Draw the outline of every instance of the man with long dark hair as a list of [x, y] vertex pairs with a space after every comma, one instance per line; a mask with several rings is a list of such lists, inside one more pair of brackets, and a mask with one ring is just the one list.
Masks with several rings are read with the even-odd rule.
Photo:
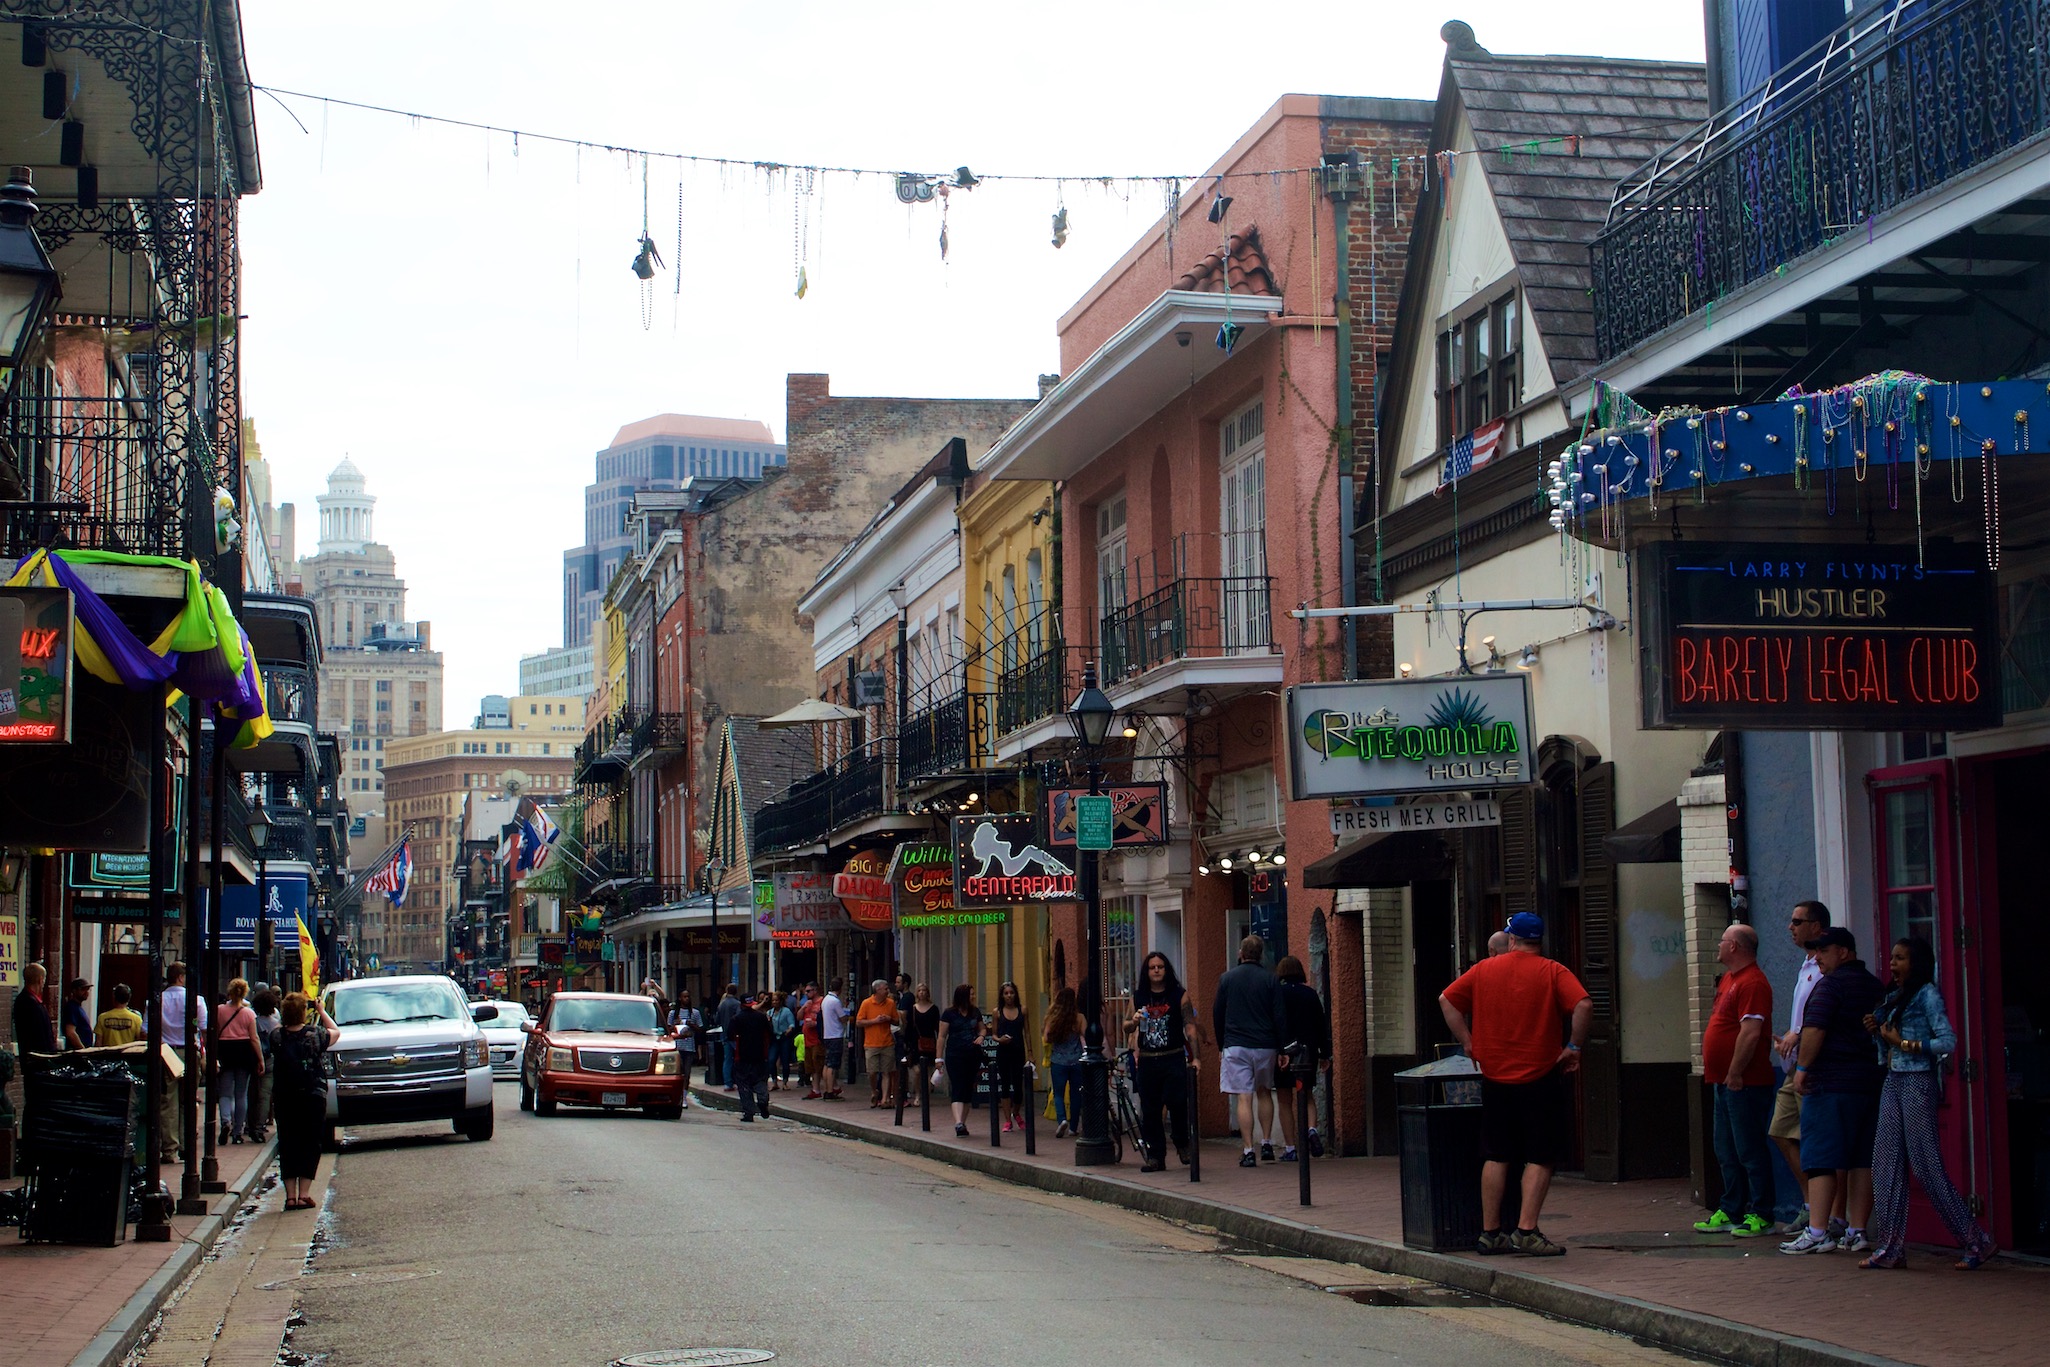
[[1167, 1108], [1173, 1144], [1184, 1167], [1190, 1163], [1189, 1103], [1186, 1066], [1197, 1050], [1194, 1022], [1186, 1008], [1186, 994], [1167, 956], [1157, 951], [1147, 954], [1142, 966], [1141, 984], [1134, 990], [1128, 1032], [1135, 1050], [1135, 1066], [1142, 1136], [1146, 1151], [1142, 1172], [1164, 1171], [1167, 1134], [1162, 1131], [1162, 1106]]
[[[1309, 1089], [1313, 1094], [1320, 1071], [1328, 1075], [1332, 1056], [1330, 1024], [1320, 994], [1308, 984], [1304, 966], [1298, 957], [1289, 954], [1278, 962], [1275, 972], [1281, 984], [1287, 1023], [1283, 1054], [1277, 1067], [1278, 1081], [1286, 1090]], [[1293, 1096], [1280, 1099], [1280, 1115], [1284, 1139], [1281, 1161], [1298, 1160]], [[1315, 1125], [1316, 1110], [1313, 1095], [1307, 1132], [1301, 1139], [1314, 1158], [1323, 1156], [1323, 1145]]]

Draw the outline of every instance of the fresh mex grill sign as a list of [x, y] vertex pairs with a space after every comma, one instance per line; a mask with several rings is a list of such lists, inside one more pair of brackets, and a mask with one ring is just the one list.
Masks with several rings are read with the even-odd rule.
[[1528, 783], [1533, 765], [1528, 677], [1515, 673], [1428, 679], [1301, 685], [1288, 690], [1291, 760], [1291, 796], [1297, 800], [1482, 789]]
[[1074, 869], [1040, 844], [1036, 820], [1030, 812], [957, 816], [952, 821], [952, 849], [955, 901], [958, 908], [969, 909], [1079, 900]]
[[1995, 576], [1950, 549], [1932, 547], [1919, 558], [1913, 546], [1782, 546], [1677, 542], [1646, 548], [1639, 578], [1651, 589], [1651, 622], [1640, 654], [1646, 727], [1820, 730], [1960, 730], [2001, 724], [2000, 660]]

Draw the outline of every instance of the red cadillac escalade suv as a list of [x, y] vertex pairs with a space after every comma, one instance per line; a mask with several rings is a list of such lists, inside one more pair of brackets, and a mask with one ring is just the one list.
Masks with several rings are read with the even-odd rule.
[[664, 1029], [655, 1000], [649, 996], [588, 992], [555, 993], [538, 1022], [530, 1023], [520, 1074], [520, 1108], [550, 1117], [561, 1102], [612, 1109], [637, 1106], [656, 1118], [675, 1119], [682, 1115], [685, 1083], [672, 1037]]

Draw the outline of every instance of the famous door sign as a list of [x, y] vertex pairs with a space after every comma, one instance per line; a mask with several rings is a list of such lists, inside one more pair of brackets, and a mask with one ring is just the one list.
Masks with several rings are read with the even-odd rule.
[[1645, 548], [1639, 567], [1649, 629], [1641, 639], [1641, 674], [1646, 727], [1824, 730], [1963, 730], [2000, 724], [2002, 712], [1995, 576], [1959, 551], [1940, 546], [1760, 545], [1671, 542]]
[[1528, 677], [1520, 672], [1443, 678], [1301, 685], [1288, 690], [1292, 797], [1297, 800], [1482, 789], [1522, 785], [1530, 780], [1533, 762]]
[[1029, 812], [954, 817], [952, 824], [955, 901], [960, 908], [996, 907], [1037, 902], [1073, 901], [1078, 898], [1074, 869], [1038, 844], [1037, 822]]

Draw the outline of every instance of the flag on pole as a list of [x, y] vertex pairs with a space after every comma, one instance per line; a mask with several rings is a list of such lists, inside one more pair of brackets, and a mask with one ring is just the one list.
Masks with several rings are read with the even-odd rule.
[[394, 907], [403, 906], [412, 868], [409, 839], [402, 842], [390, 858], [366, 879], [363, 886], [364, 891], [383, 893]]
[[1504, 428], [1504, 421], [1497, 419], [1455, 439], [1448, 451], [1441, 484], [1453, 484], [1489, 462], [1497, 451]]
[[524, 803], [516, 820], [520, 841], [520, 849], [514, 869], [517, 874], [523, 875], [540, 869], [546, 862], [560, 833], [558, 828], [533, 799], [527, 798]]
[[296, 919], [299, 947], [299, 956], [304, 991], [309, 998], [317, 998], [320, 988], [320, 963], [317, 945], [302, 911]]

